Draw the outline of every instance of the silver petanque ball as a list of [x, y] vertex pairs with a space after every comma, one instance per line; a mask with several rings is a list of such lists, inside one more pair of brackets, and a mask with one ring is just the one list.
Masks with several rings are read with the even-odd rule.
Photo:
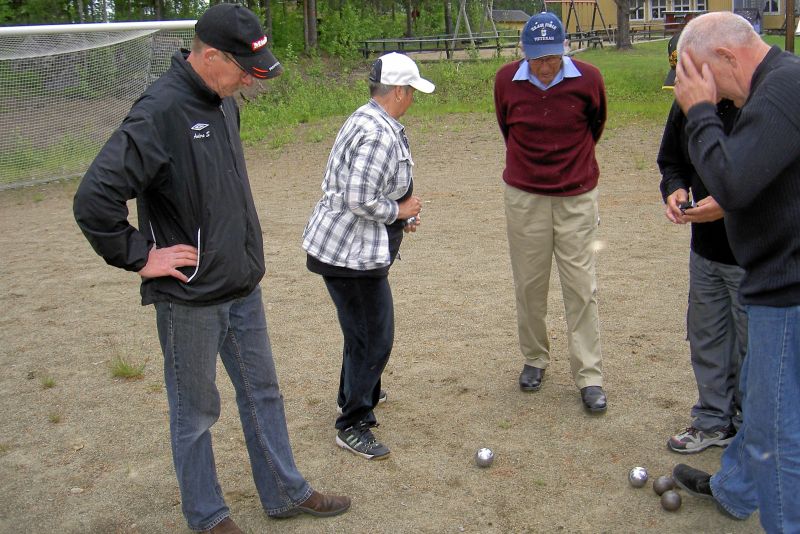
[[630, 470], [628, 477], [630, 484], [634, 487], [638, 488], [643, 487], [647, 483], [648, 479], [648, 474], [647, 470], [643, 467], [635, 467]]
[[673, 490], [666, 490], [661, 496], [661, 504], [664, 510], [671, 511], [676, 511], [681, 507], [682, 501], [680, 494]]
[[478, 467], [489, 467], [493, 462], [494, 458], [494, 454], [492, 450], [486, 447], [478, 449], [475, 455], [475, 462]]
[[672, 477], [667, 475], [663, 475], [654, 480], [653, 485], [653, 489], [657, 495], [661, 496], [667, 491], [675, 488], [675, 483]]

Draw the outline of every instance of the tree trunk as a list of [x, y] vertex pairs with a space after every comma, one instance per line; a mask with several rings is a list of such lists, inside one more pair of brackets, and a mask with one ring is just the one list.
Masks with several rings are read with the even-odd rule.
[[76, 0], [76, 7], [79, 23], [84, 23], [85, 22], [85, 18], [83, 4], [82, 0]]
[[405, 37], [413, 37], [413, 21], [412, 12], [413, 8], [412, 4], [412, 0], [406, 0], [405, 4], [406, 16], [406, 32]]
[[273, 22], [271, 6], [271, 0], [264, 0], [264, 26], [265, 34], [268, 38], [270, 48], [275, 44], [272, 42], [273, 36]]
[[451, 0], [444, 0], [444, 10], [445, 34], [450, 35], [453, 31], [453, 25], [451, 4]]
[[317, 17], [316, 0], [304, 0], [304, 19], [305, 41], [305, 49], [306, 53], [310, 53], [317, 48]]
[[632, 46], [630, 35], [630, 15], [631, 7], [630, 0], [615, 0], [617, 7], [617, 22], [616, 49], [630, 49]]

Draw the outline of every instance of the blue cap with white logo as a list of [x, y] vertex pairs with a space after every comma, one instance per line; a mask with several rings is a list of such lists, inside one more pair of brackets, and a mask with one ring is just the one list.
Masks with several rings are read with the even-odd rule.
[[521, 37], [521, 43], [526, 59], [534, 59], [545, 56], [554, 55], [563, 55], [565, 35], [562, 23], [558, 17], [554, 14], [549, 12], [544, 12], [531, 16], [524, 28]]

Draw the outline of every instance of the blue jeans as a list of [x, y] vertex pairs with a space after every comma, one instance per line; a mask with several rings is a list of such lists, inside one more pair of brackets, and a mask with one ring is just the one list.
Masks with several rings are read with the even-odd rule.
[[220, 416], [220, 397], [215, 383], [217, 358], [219, 354], [235, 389], [238, 408], [256, 486], [264, 509], [269, 514], [282, 512], [307, 499], [312, 490], [295, 466], [287, 431], [283, 401], [279, 388], [269, 340], [260, 287], [246, 297], [211, 306], [188, 306], [167, 302], [156, 303], [158, 331], [164, 357], [164, 373], [169, 406], [172, 453], [182, 501], [182, 509], [191, 530], [210, 529], [230, 514], [217, 479], [210, 429]]
[[767, 533], [800, 533], [800, 408], [800, 306], [782, 308], [758, 306], [748, 306], [748, 347], [741, 373], [740, 386], [743, 396], [743, 425], [722, 456], [720, 470], [711, 477], [711, 486], [714, 497], [726, 510], [736, 517], [745, 518], [758, 508], [762, 525]]
[[391, 354], [394, 338], [394, 314], [392, 294], [387, 277], [361, 277], [353, 278], [324, 276], [324, 281], [336, 308], [344, 340], [343, 357], [337, 401], [342, 408], [342, 414], [335, 423], [335, 428], [340, 430], [361, 424], [368, 426], [377, 425], [373, 410], [378, 402], [381, 384], [381, 376]]

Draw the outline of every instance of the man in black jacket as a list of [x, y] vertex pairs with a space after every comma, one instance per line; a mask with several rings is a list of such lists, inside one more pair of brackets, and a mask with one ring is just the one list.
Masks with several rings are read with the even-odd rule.
[[[748, 319], [748, 346], [740, 381], [743, 397], [743, 424], [721, 457], [721, 467], [713, 476], [679, 463], [672, 472], [678, 485], [696, 495], [715, 500], [722, 510], [735, 518], [746, 518], [758, 508], [762, 527], [768, 532], [800, 532], [800, 308], [800, 101], [798, 94], [800, 75], [800, 58], [763, 42], [746, 20], [729, 12], [714, 12], [695, 18], [685, 27], [680, 39], [675, 96], [687, 118], [686, 128], [691, 161], [712, 196], [724, 210], [726, 228], [735, 257], [745, 272], [740, 288], [740, 300], [746, 307]], [[732, 131], [727, 135], [714, 107], [719, 97], [731, 99], [740, 110]]]
[[[267, 40], [254, 13], [237, 4], [218, 4], [207, 10], [197, 23], [191, 52], [181, 51], [173, 56], [171, 68], [142, 95], [92, 164], [75, 194], [74, 209], [76, 220], [92, 246], [110, 265], [139, 273], [143, 304], [155, 304], [158, 332], [164, 356], [164, 371], [169, 407], [173, 460], [181, 493], [182, 509], [191, 530], [240, 533], [231, 517], [216, 476], [210, 429], [220, 415], [220, 398], [214, 381], [218, 353], [236, 390], [236, 397], [254, 479], [264, 509], [269, 516], [281, 518], [306, 513], [318, 516], [336, 515], [349, 509], [350, 498], [323, 495], [313, 490], [295, 467], [270, 345], [259, 284], [264, 272], [262, 233], [252, 197], [239, 135], [239, 112], [232, 95], [255, 78], [266, 79], [279, 75], [281, 67], [266, 46]], [[128, 222], [126, 201], [136, 197], [139, 219], [138, 229]]]
[[[685, 124], [687, 120], [675, 101], [667, 119], [657, 160], [662, 176], [660, 188], [666, 207], [666, 218], [677, 225], [691, 223], [691, 245], [689, 265], [689, 293], [686, 325], [692, 366], [696, 379], [698, 398], [691, 410], [692, 422], [686, 429], [671, 437], [667, 442], [668, 448], [679, 453], [696, 453], [713, 446], [727, 447], [741, 423], [741, 400], [737, 384], [739, 371], [746, 347], [746, 314], [738, 299], [738, 290], [744, 271], [738, 266], [728, 243], [722, 209], [708, 191], [690, 161]], [[719, 102], [716, 109], [725, 133], [731, 132], [738, 109], [727, 99]], [[672, 90], [675, 76], [678, 33], [668, 43], [668, 55], [671, 66], [663, 87]]]

